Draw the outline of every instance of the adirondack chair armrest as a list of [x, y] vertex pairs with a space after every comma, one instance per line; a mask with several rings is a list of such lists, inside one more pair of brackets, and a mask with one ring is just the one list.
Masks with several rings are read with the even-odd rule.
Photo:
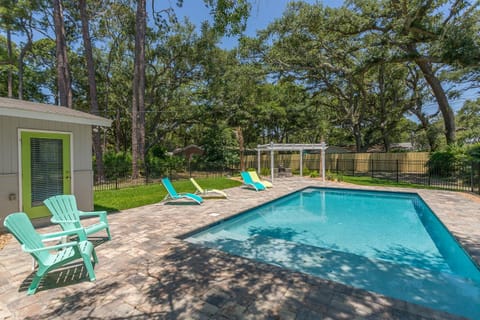
[[49, 251], [56, 250], [68, 247], [71, 247], [78, 246], [79, 243], [75, 241], [70, 241], [72, 242], [63, 243], [51, 246], [47, 246], [42, 248], [32, 249], [26, 248], [25, 245], [22, 245], [22, 249], [26, 252], [28, 253], [32, 253], [44, 251]]
[[73, 229], [62, 231], [52, 233], [44, 234], [40, 234], [40, 237], [42, 240], [47, 239], [60, 237], [65, 236], [73, 235], [77, 235], [81, 241], [86, 240], [87, 238], [85, 231], [83, 228], [75, 228], [77, 229]]
[[106, 216], [107, 214], [107, 212], [105, 211], [99, 211], [89, 212], [79, 211], [79, 216]]
[[93, 216], [97, 216], [101, 219], [99, 220], [108, 224], [107, 217], [107, 212], [105, 211], [101, 211], [87, 212], [79, 211], [79, 215], [80, 217]]

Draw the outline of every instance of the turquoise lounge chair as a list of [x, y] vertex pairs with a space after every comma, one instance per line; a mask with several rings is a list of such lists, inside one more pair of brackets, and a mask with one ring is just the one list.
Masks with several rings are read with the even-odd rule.
[[[94, 264], [99, 263], [92, 243], [86, 240], [86, 236], [82, 228], [47, 234], [41, 234], [37, 233], [27, 215], [22, 212], [9, 214], [4, 221], [4, 226], [11, 232], [21, 245], [23, 251], [29, 253], [35, 260], [38, 264], [38, 269], [27, 291], [28, 296], [34, 294], [40, 283], [41, 278], [50, 271], [58, 268], [74, 260], [82, 259], [88, 273], [90, 281], [95, 281]], [[74, 241], [45, 247], [44, 240], [77, 234], [79, 241]]]
[[168, 193], [164, 200], [170, 199], [175, 200], [181, 199], [184, 198], [190, 199], [194, 201], [199, 204], [200, 204], [204, 201], [203, 200], [201, 196], [190, 193], [177, 193], [175, 189], [168, 178], [164, 178], [161, 180]]
[[273, 186], [274, 185], [270, 182], [265, 180], [261, 180], [256, 171], [248, 171], [249, 174], [254, 182], [258, 182], [262, 184], [267, 188], [272, 188]]
[[[111, 239], [108, 221], [107, 220], [107, 215], [106, 211], [86, 212], [78, 210], [75, 197], [74, 195], [56, 195], [44, 200], [44, 203], [52, 214], [51, 222], [54, 223], [60, 224], [61, 228], [66, 231], [73, 229], [84, 228], [85, 232], [87, 236], [105, 229], [109, 240]], [[85, 227], [80, 223], [80, 218], [85, 217], [90, 217], [93, 216], [98, 216], [100, 220], [99, 222]]]
[[240, 173], [244, 183], [246, 186], [254, 188], [257, 191], [261, 190], [265, 190], [266, 188], [262, 183], [253, 181], [252, 178], [248, 172], [244, 171], [240, 172]]

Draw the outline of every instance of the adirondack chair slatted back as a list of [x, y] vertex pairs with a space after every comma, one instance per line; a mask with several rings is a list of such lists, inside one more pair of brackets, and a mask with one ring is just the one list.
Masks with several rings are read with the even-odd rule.
[[81, 227], [80, 222], [76, 200], [74, 195], [57, 195], [44, 200], [44, 203], [52, 214], [57, 220], [64, 221], [77, 221], [75, 222], [61, 222], [60, 224], [63, 230], [68, 230]]
[[165, 187], [167, 191], [173, 199], [174, 198], [178, 198], [179, 196], [175, 189], [168, 178], [164, 178], [163, 177], [162, 182]]
[[[35, 230], [30, 220], [26, 214], [22, 212], [14, 213], [7, 216], [4, 221], [4, 225], [13, 235], [25, 249], [36, 249], [43, 248], [44, 245], [39, 235]], [[49, 253], [46, 251], [39, 251], [41, 252], [29, 253], [33, 256], [38, 260], [42, 261], [49, 257]]]

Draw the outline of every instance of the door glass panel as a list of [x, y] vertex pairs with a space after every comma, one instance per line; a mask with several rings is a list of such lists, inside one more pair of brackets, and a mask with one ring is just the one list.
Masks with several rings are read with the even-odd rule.
[[31, 138], [31, 190], [32, 194], [31, 198], [32, 204], [31, 202], [32, 207], [43, 205], [43, 201], [51, 196], [57, 195], [63, 193], [63, 160], [62, 139], [57, 139]]

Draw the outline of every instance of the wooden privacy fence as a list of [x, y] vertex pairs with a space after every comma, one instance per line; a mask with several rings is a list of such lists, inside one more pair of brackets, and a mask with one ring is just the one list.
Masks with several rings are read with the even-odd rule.
[[[335, 171], [353, 171], [359, 173], [370, 172], [374, 166], [374, 170], [385, 171], [398, 171], [408, 173], [423, 173], [425, 169], [425, 165], [429, 158], [429, 152], [411, 152], [407, 153], [358, 153], [326, 154], [326, 170]], [[274, 158], [275, 167], [282, 166], [286, 168], [291, 168], [292, 171], [298, 171], [300, 164], [300, 155], [297, 153], [281, 154], [283, 153], [275, 153]], [[311, 170], [320, 170], [321, 155], [319, 154], [303, 154], [303, 166]], [[246, 168], [257, 168], [257, 155], [246, 155]], [[261, 156], [261, 168], [270, 168], [270, 153], [264, 152]]]

